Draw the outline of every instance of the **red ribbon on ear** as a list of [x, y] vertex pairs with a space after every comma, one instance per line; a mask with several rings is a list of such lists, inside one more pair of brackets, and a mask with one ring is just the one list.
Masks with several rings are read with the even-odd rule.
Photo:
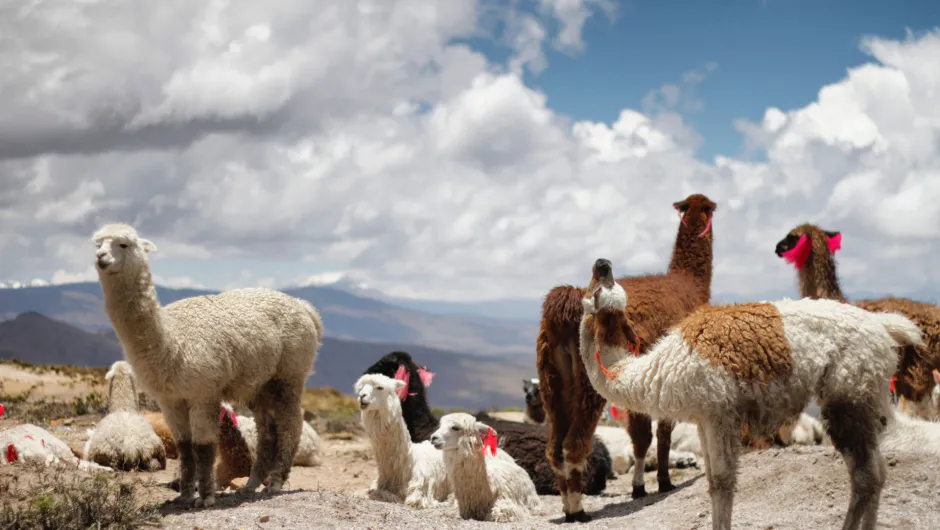
[[8, 463], [17, 460], [18, 454], [16, 449], [13, 443], [9, 443], [6, 449], [6, 459]]
[[612, 406], [611, 404], [610, 409], [611, 416], [614, 421], [618, 421], [622, 418], [624, 417], [625, 413], [623, 413], [613, 405]]
[[890, 389], [891, 393], [896, 393], [895, 384], [897, 377], [893, 376], [890, 381], [889, 384]]
[[493, 428], [489, 428], [487, 433], [483, 440], [483, 446], [481, 450], [481, 454], [485, 454], [488, 448], [494, 457], [497, 452], [497, 438], [492, 429]]
[[1, 402], [0, 405], [0, 417], [2, 417], [5, 411], [5, 408], [3, 404]]

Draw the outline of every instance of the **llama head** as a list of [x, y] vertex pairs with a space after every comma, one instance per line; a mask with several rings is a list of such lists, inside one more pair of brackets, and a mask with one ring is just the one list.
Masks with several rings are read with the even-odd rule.
[[496, 431], [486, 424], [477, 420], [474, 416], [464, 413], [452, 413], [441, 417], [439, 427], [431, 436], [429, 440], [434, 447], [441, 450], [459, 450], [468, 454], [477, 453], [495, 455], [496, 451]]
[[627, 304], [627, 294], [623, 288], [614, 281], [611, 262], [604, 258], [598, 258], [592, 268], [592, 279], [585, 292], [582, 302], [585, 314], [594, 314], [601, 310], [625, 311]]
[[539, 381], [536, 377], [531, 379], [523, 379], [523, 388], [525, 395], [525, 401], [528, 406], [535, 407], [541, 407], [543, 404], [541, 397], [539, 386]]
[[400, 410], [400, 400], [398, 394], [400, 390], [407, 387], [407, 383], [399, 379], [395, 379], [379, 374], [367, 374], [360, 377], [354, 386], [360, 409], [364, 411], [395, 410], [396, 406]]
[[119, 375], [125, 377], [134, 378], [134, 373], [132, 367], [127, 361], [120, 360], [113, 363], [105, 376], [106, 381], [111, 382], [114, 377]]
[[775, 253], [799, 270], [804, 267], [811, 254], [818, 253], [825, 255], [834, 255], [841, 247], [842, 234], [837, 231], [826, 231], [812, 224], [803, 224], [793, 229], [782, 239], [776, 244]]
[[127, 224], [117, 223], [113, 224], [106, 224], [93, 234], [92, 240], [96, 246], [96, 269], [100, 277], [119, 274], [123, 271], [134, 272], [147, 264], [147, 254], [157, 250], [157, 246], [147, 239], [139, 237], [135, 229]]
[[230, 404], [226, 402], [222, 402], [220, 406], [219, 424], [224, 425], [227, 423], [231, 423], [234, 427], [238, 427], [238, 422], [236, 414], [233, 408]]
[[692, 228], [702, 227], [696, 237], [704, 237], [711, 232], [711, 226], [713, 214], [717, 208], [717, 205], [707, 197], [701, 194], [692, 194], [683, 200], [673, 203], [673, 207], [677, 210], [682, 224]]

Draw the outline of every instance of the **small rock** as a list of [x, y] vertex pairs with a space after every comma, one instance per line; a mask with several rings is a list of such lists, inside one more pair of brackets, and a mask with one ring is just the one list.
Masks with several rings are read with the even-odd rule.
[[261, 523], [265, 523], [269, 521], [270, 521], [270, 516], [266, 515], [259, 517], [259, 522]]
[[707, 513], [703, 511], [701, 512], [699, 512], [697, 516], [698, 518], [702, 518], [706, 517]]
[[66, 426], [69, 426], [73, 424], [74, 422], [74, 418], [67, 418], [63, 420], [62, 424]]

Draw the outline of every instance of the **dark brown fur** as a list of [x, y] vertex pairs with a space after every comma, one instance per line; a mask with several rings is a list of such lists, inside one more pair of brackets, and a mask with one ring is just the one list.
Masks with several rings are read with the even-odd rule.
[[[579, 332], [582, 309], [581, 300], [586, 290], [568, 285], [553, 288], [544, 299], [540, 330], [537, 340], [537, 363], [541, 392], [551, 430], [547, 455], [559, 479], [559, 487], [563, 492], [581, 493], [582, 488], [576, 481], [568, 480], [564, 471], [565, 462], [576, 465], [583, 464], [605, 402], [592, 386], [581, 362], [579, 351]], [[696, 308], [709, 301], [712, 266], [712, 230], [699, 238], [716, 206], [705, 195], [693, 195], [673, 206], [684, 214], [685, 222], [680, 224], [667, 274], [639, 276], [617, 280], [630, 295], [627, 314], [638, 340], [641, 353], [671, 326]], [[673, 489], [668, 473], [668, 460], [672, 423], [661, 419], [658, 438], [658, 474], [661, 492]], [[646, 456], [652, 437], [650, 418], [630, 412], [628, 430], [633, 441], [635, 454]], [[645, 489], [635, 487], [634, 496], [645, 496]], [[578, 513], [577, 520], [588, 520], [587, 516]]]
[[241, 477], [248, 477], [250, 474], [253, 457], [247, 443], [238, 427], [233, 422], [230, 414], [227, 410], [220, 421], [219, 440], [218, 444], [219, 448], [215, 471], [216, 480], [219, 489], [223, 490], [230, 486], [234, 487], [231, 480]]
[[[895, 297], [861, 300], [851, 303], [864, 310], [898, 312], [915, 322], [923, 330], [925, 347], [906, 346], [899, 349], [899, 359], [895, 387], [897, 394], [913, 401], [919, 401], [931, 392], [935, 383], [931, 374], [933, 369], [940, 368], [940, 312], [936, 305]], [[828, 250], [825, 238], [839, 233], [826, 231], [812, 224], [803, 224], [793, 229], [777, 245], [777, 253], [788, 250], [794, 246], [799, 237], [805, 234], [812, 241], [812, 250], [806, 264], [798, 273], [801, 296], [817, 299], [828, 299], [850, 302], [843, 293], [837, 276], [835, 258]]]
[[702, 308], [682, 321], [679, 328], [685, 341], [713, 365], [720, 366], [736, 377], [766, 384], [775, 379], [786, 376], [792, 371], [793, 361], [789, 343], [785, 335], [780, 313], [774, 305], [767, 303], [747, 303]]

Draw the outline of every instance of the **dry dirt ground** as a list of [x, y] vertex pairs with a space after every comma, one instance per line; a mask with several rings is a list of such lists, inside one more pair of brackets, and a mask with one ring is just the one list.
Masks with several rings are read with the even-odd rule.
[[[559, 496], [544, 496], [541, 511], [530, 520], [510, 525], [459, 520], [455, 504], [422, 511], [366, 499], [365, 493], [376, 472], [368, 440], [350, 435], [340, 440], [324, 434], [322, 467], [294, 467], [285, 492], [275, 496], [258, 495], [249, 499], [226, 494], [213, 509], [181, 510], [163, 506], [161, 527], [177, 529], [384, 529], [515, 528], [523, 529], [564, 528]], [[742, 457], [734, 509], [734, 529], [819, 529], [840, 527], [848, 501], [848, 478], [842, 459], [828, 445], [752, 451]], [[585, 498], [585, 508], [596, 520], [573, 528], [662, 529], [710, 529], [710, 504], [702, 471], [694, 469], [673, 470], [673, 481], [679, 486], [676, 491], [635, 501], [630, 498], [630, 479], [627, 474], [609, 482], [605, 494]], [[879, 516], [879, 528], [923, 529], [940, 527], [940, 459], [889, 453], [889, 474]], [[144, 497], [158, 504], [177, 495], [165, 486], [179, 469], [177, 460], [168, 460], [168, 469], [155, 473], [133, 472], [141, 481]], [[99, 417], [85, 416], [72, 419], [71, 424], [42, 425], [78, 451], [86, 439], [85, 431]], [[647, 473], [647, 491], [656, 492], [655, 471]], [[16, 424], [8, 418], [0, 419], [0, 431]], [[518, 414], [504, 414], [515, 420]]]

